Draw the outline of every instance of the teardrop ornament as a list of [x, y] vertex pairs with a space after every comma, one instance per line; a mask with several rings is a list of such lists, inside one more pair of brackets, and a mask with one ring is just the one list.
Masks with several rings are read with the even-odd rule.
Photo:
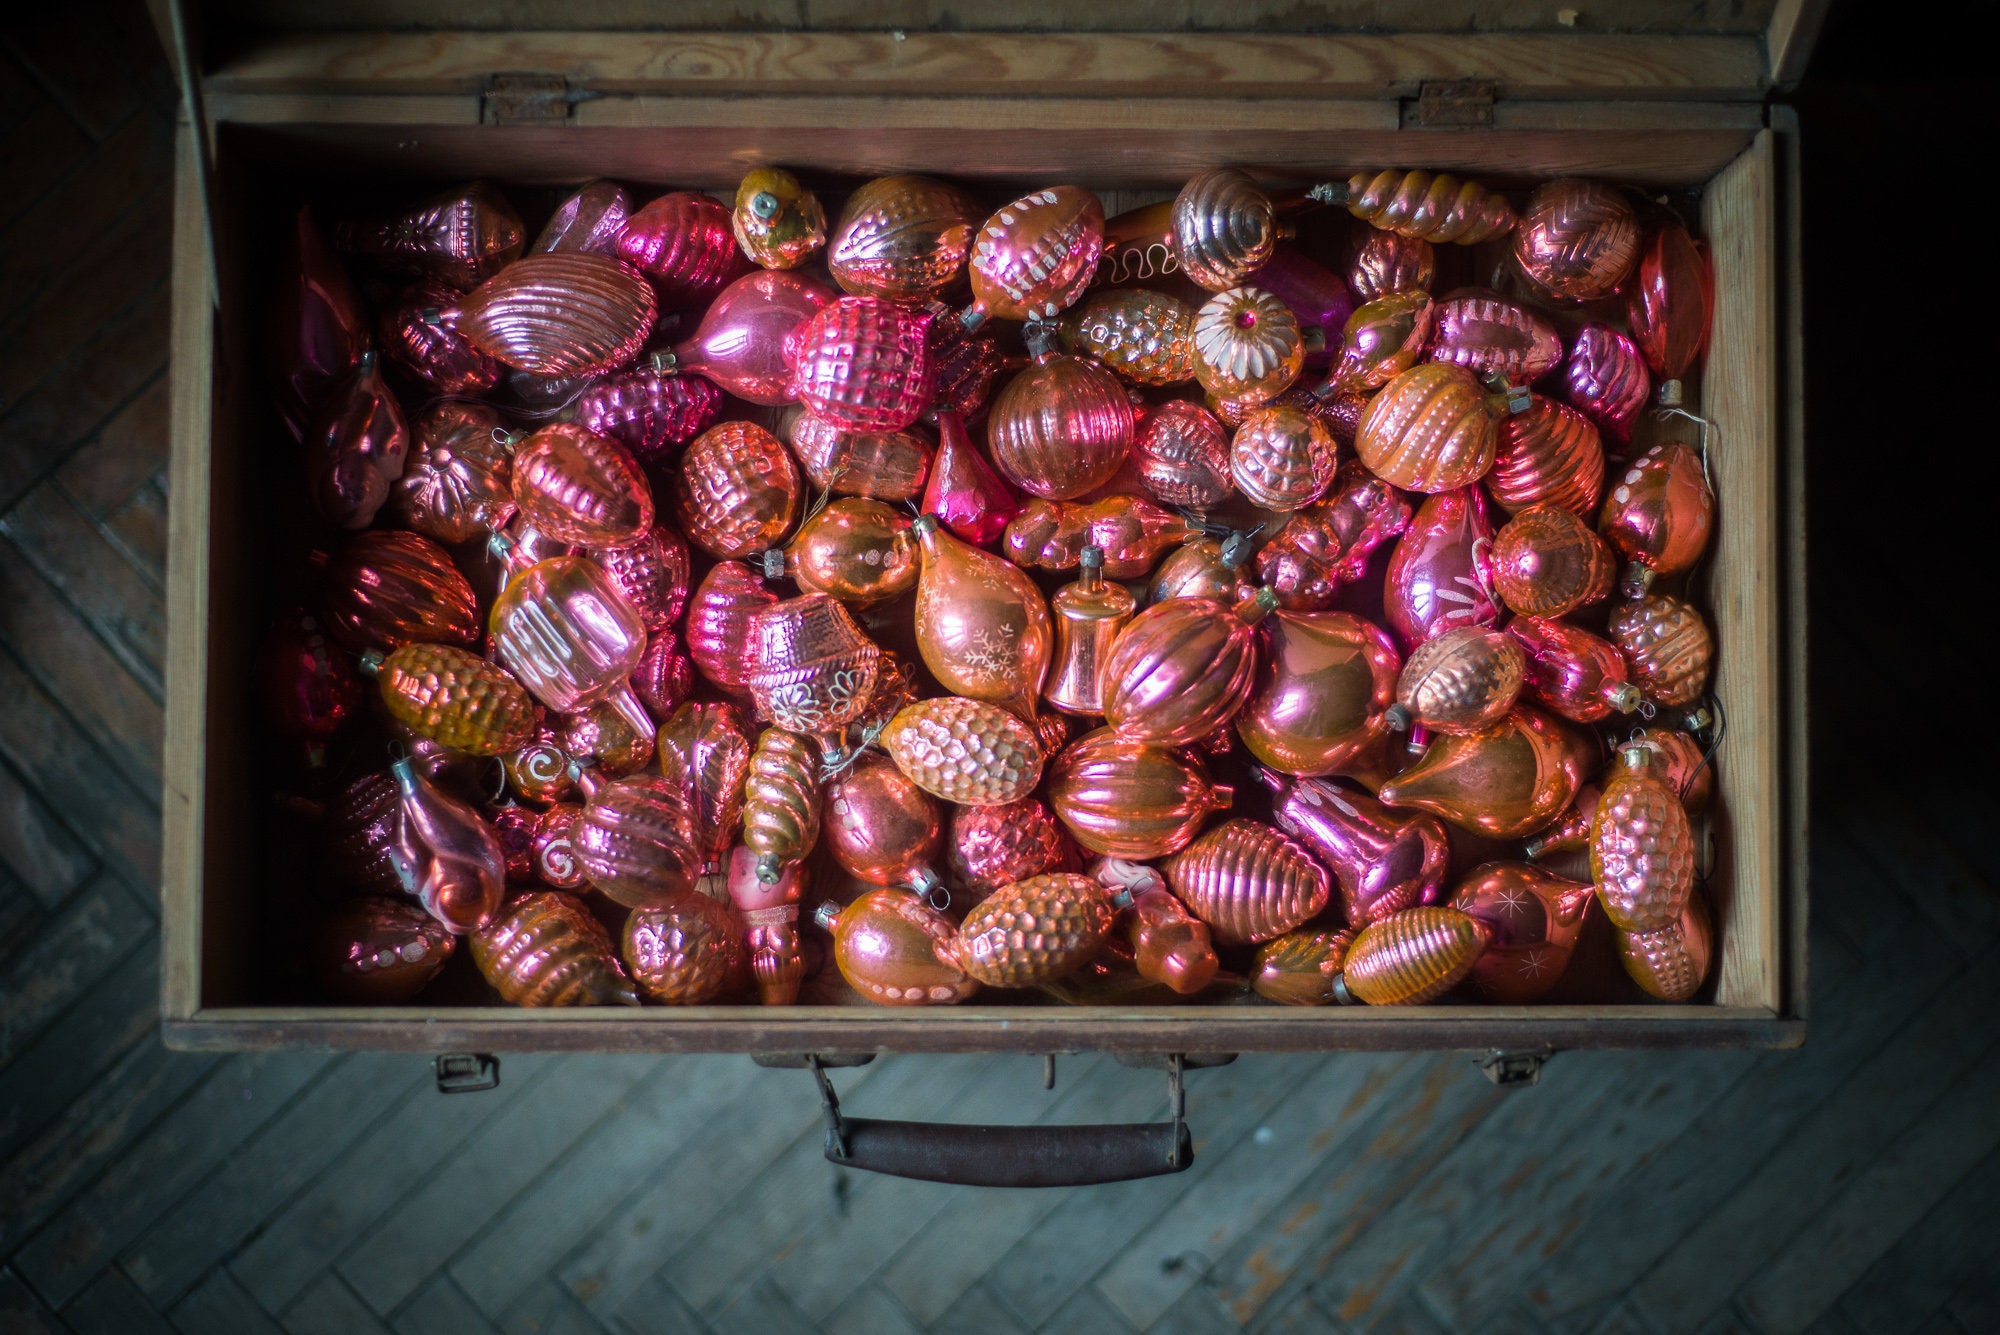
[[1701, 455], [1684, 443], [1676, 441], [1653, 445], [1616, 478], [1598, 520], [1598, 531], [1629, 564], [1623, 589], [1629, 597], [1644, 592], [1656, 576], [1673, 576], [1689, 570], [1705, 549], [1713, 526], [1714, 502]]
[[792, 372], [787, 361], [786, 344], [792, 334], [834, 301], [836, 294], [822, 283], [796, 273], [760, 270], [736, 279], [709, 305], [693, 335], [673, 348], [674, 363], [685, 373], [704, 378], [731, 395], [759, 405], [774, 406], [792, 401]]
[[1498, 725], [1476, 734], [1438, 734], [1415, 764], [1382, 785], [1377, 796], [1386, 806], [1425, 809], [1467, 830], [1498, 839], [1521, 839], [1550, 825], [1571, 801], [1583, 779], [1578, 753], [1561, 724], [1538, 710], [1518, 705]]
[[958, 931], [954, 922], [904, 890], [882, 889], [867, 892], [842, 909], [830, 901], [821, 905], [815, 922], [834, 936], [834, 960], [842, 978], [863, 997], [879, 1005], [902, 1006], [953, 1004], [976, 994], [980, 985], [952, 959], [948, 950]]
[[1561, 979], [1584, 924], [1593, 892], [1590, 883], [1569, 880], [1528, 863], [1497, 861], [1476, 866], [1455, 889], [1449, 906], [1480, 920], [1489, 930], [1488, 942], [1471, 969], [1471, 984], [1475, 992], [1498, 1004], [1523, 1004], [1540, 998]]
[[1597, 426], [1576, 409], [1539, 394], [1531, 394], [1529, 408], [1502, 423], [1495, 463], [1483, 482], [1493, 499], [1511, 516], [1530, 506], [1546, 502], [1562, 506], [1587, 518], [1594, 514], [1604, 490], [1605, 459]]
[[1385, 739], [1401, 659], [1387, 633], [1365, 619], [1342, 612], [1276, 612], [1266, 621], [1264, 661], [1253, 682], [1251, 696], [1235, 722], [1238, 734], [1258, 761], [1284, 774], [1323, 775], [1340, 772], [1369, 756]]
[[874, 886], [900, 886], [923, 893], [938, 885], [944, 819], [935, 799], [902, 773], [890, 758], [876, 751], [864, 752], [854, 764], [827, 781], [823, 793], [824, 846], [845, 873]]
[[924, 662], [945, 689], [957, 695], [1009, 705], [1024, 717], [1032, 717], [1052, 647], [1052, 624], [1041, 592], [1022, 570], [1009, 562], [970, 546], [939, 528], [935, 516], [925, 515], [910, 530], [920, 546], [922, 562], [915, 613], [915, 630]]
[[990, 464], [966, 432], [962, 415], [954, 410], [938, 412], [939, 444], [920, 505], [923, 513], [933, 515], [956, 537], [976, 547], [990, 544], [1019, 510], [1022, 500], [1012, 486]]
[[1476, 487], [1434, 494], [1424, 501], [1390, 559], [1384, 594], [1386, 619], [1406, 646], [1413, 647], [1442, 630], [1463, 625], [1490, 625], [1499, 618], [1501, 607], [1491, 587], [1489, 551], [1494, 531], [1487, 514], [1484, 496]]

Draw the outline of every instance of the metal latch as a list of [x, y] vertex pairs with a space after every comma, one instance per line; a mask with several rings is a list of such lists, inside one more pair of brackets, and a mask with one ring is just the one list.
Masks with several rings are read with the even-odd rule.
[[500, 1062], [494, 1054], [449, 1053], [438, 1055], [435, 1060], [436, 1079], [439, 1092], [446, 1094], [492, 1090], [500, 1084]]
[[481, 123], [487, 125], [548, 125], [565, 123], [571, 119], [575, 102], [580, 99], [571, 94], [567, 78], [558, 74], [524, 73], [499, 73], [489, 76], [481, 94]]
[[1544, 1045], [1538, 1049], [1506, 1051], [1495, 1049], [1478, 1062], [1481, 1070], [1492, 1083], [1505, 1089], [1537, 1085], [1542, 1067], [1555, 1052], [1551, 1047]]
[[1494, 123], [1495, 83], [1481, 80], [1427, 81], [1420, 85], [1413, 112], [1409, 103], [1403, 105], [1402, 128], [1491, 128]]

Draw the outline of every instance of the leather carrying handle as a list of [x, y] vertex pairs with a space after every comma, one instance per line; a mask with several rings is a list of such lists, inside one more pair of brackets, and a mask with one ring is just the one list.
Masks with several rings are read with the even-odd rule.
[[841, 1118], [839, 1135], [829, 1127], [825, 1152], [827, 1159], [844, 1167], [935, 1182], [984, 1187], [1056, 1187], [1101, 1184], [1182, 1172], [1193, 1162], [1191, 1134], [1185, 1122], [1058, 1126], [1012, 1125], [994, 1126]]

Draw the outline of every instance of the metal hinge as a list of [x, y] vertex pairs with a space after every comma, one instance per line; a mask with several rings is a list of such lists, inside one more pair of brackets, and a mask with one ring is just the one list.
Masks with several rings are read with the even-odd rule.
[[1413, 105], [1406, 101], [1403, 107], [1402, 128], [1489, 128], [1493, 127], [1496, 85], [1489, 81], [1473, 80], [1422, 82]]
[[567, 78], [558, 74], [526, 73], [497, 73], [489, 76], [481, 94], [481, 123], [487, 125], [542, 125], [563, 124], [571, 119], [575, 102], [580, 99], [571, 92]]
[[1515, 1088], [1538, 1084], [1542, 1067], [1555, 1052], [1550, 1046], [1545, 1045], [1537, 1049], [1504, 1051], [1496, 1049], [1483, 1059], [1477, 1059], [1481, 1070], [1492, 1083], [1503, 1088]]
[[434, 1061], [438, 1091], [445, 1094], [484, 1091], [497, 1088], [500, 1082], [500, 1062], [493, 1054], [449, 1053], [438, 1055]]

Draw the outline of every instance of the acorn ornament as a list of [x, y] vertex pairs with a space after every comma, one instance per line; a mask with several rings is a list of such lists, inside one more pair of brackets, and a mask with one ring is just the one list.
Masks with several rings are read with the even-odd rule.
[[763, 167], [749, 172], [737, 186], [731, 217], [731, 230], [744, 255], [761, 268], [782, 270], [798, 268], [826, 241], [826, 219], [818, 198], [791, 173], [781, 168]]
[[469, 950], [481, 973], [505, 1001], [518, 1006], [640, 1005], [637, 991], [620, 966], [610, 935], [582, 901], [566, 893], [546, 891], [521, 896], [510, 902], [495, 921], [472, 937]]
[[1490, 939], [1491, 929], [1483, 922], [1453, 907], [1420, 905], [1362, 928], [1349, 947], [1336, 993], [1341, 1001], [1380, 1005], [1416, 1005], [1437, 999], [1464, 980], [1471, 972]]
[[1501, 528], [1494, 540], [1491, 557], [1491, 576], [1495, 590], [1509, 609], [1523, 616], [1556, 618], [1608, 597], [1616, 574], [1616, 563], [1608, 547], [1574, 511], [1550, 502], [1523, 509]]
[[1618, 770], [1606, 784], [1590, 827], [1591, 872], [1599, 899], [1614, 927], [1624, 932], [1649, 932], [1674, 925], [1685, 911], [1694, 888], [1694, 842], [1685, 809], [1648, 746], [1636, 745], [1621, 750]]
[[1251, 990], [1262, 999], [1285, 1005], [1329, 1005], [1338, 999], [1336, 986], [1356, 932], [1350, 930], [1300, 929], [1273, 939], [1258, 948], [1250, 975]]

